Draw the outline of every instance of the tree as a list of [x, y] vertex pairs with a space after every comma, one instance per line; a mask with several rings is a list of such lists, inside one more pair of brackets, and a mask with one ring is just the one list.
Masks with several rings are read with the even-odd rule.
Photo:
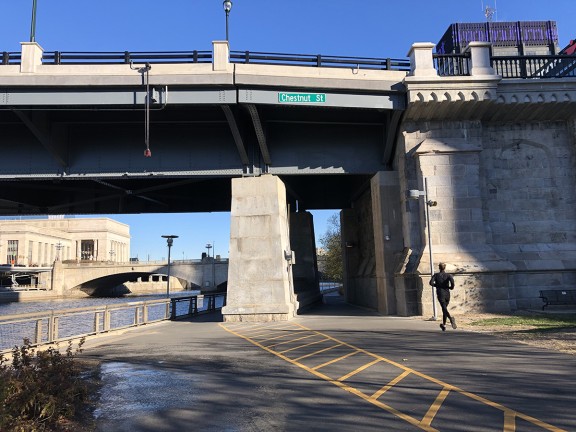
[[324, 251], [322, 258], [323, 264], [323, 275], [325, 280], [340, 282], [343, 280], [343, 261], [342, 254], [341, 233], [339, 215], [340, 214], [336, 213], [328, 219], [327, 231], [320, 239], [320, 243]]

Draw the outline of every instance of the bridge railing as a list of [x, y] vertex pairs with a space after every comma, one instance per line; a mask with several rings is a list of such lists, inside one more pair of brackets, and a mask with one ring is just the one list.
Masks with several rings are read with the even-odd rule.
[[433, 56], [434, 66], [438, 72], [438, 75], [443, 76], [470, 76], [470, 63], [471, 57], [469, 53], [463, 54], [434, 54]]
[[122, 64], [139, 63], [162, 64], [187, 63], [211, 63], [213, 56], [211, 51], [195, 51], [161, 52], [131, 52], [127, 51], [121, 52], [63, 52], [59, 51], [49, 52], [44, 52], [42, 58], [43, 64], [53, 64], [57, 65], [66, 64]]
[[496, 74], [506, 78], [553, 78], [576, 77], [576, 56], [562, 55], [548, 55], [546, 56], [506, 56], [492, 57], [492, 66], [495, 70]]
[[1, 64], [3, 65], [16, 64], [20, 64], [21, 60], [21, 53], [19, 52], [8, 52], [4, 51], [3, 53], [2, 51], [2, 57]]
[[354, 57], [333, 56], [321, 55], [268, 53], [262, 52], [240, 51], [230, 51], [230, 62], [235, 63], [277, 65], [321, 67], [326, 67], [364, 69], [387, 70], [410, 71], [410, 62], [406, 59], [378, 58]]
[[[322, 67], [365, 69], [410, 71], [410, 61], [405, 59], [357, 57], [297, 54], [274, 53], [243, 51], [230, 51], [229, 60], [233, 63]], [[55, 51], [42, 53], [42, 65], [52, 65], [121, 64], [139, 63], [162, 64], [185, 63], [211, 63], [214, 57], [213, 51], [191, 51], [159, 52], [75, 52]], [[3, 52], [2, 64], [20, 64], [21, 58], [21, 53]]]
[[[492, 67], [496, 74], [506, 79], [554, 78], [576, 77], [576, 56], [560, 55], [544, 55], [540, 56], [492, 56], [490, 59]], [[434, 67], [437, 71], [439, 76], [469, 76], [472, 65], [470, 52], [461, 54], [433, 54]]]
[[60, 310], [51, 310], [26, 314], [10, 315], [0, 317], [0, 354], [8, 352], [15, 346], [21, 346], [24, 339], [28, 339], [33, 345], [41, 345], [81, 337], [106, 333], [111, 331], [129, 328], [166, 320], [192, 316], [200, 313], [217, 311], [225, 304], [226, 293], [181, 297], [173, 299], [163, 299], [115, 304]]

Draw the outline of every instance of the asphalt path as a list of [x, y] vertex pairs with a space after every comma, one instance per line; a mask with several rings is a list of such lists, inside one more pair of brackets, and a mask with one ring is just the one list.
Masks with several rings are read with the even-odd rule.
[[264, 323], [223, 323], [220, 314], [205, 315], [187, 321], [165, 322], [88, 340], [81, 356], [102, 361], [102, 391], [96, 414], [97, 431], [224, 431], [228, 432], [263, 431], [506, 431], [576, 431], [576, 357], [505, 340], [488, 335], [450, 329], [441, 333], [437, 323], [416, 318], [384, 317], [345, 304], [336, 297], [327, 296], [325, 304], [288, 322]]

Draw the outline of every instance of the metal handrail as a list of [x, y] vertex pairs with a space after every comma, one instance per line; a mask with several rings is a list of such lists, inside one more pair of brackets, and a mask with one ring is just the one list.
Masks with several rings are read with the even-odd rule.
[[2, 58], [0, 64], [5, 65], [15, 64], [14, 65], [20, 64], [21, 60], [21, 53], [19, 52], [8, 52], [4, 51], [3, 53], [2, 51]]
[[[166, 320], [192, 316], [202, 313], [216, 311], [226, 304], [226, 293], [216, 293], [203, 295], [185, 296], [169, 299], [163, 299], [55, 310], [12, 315], [5, 315], [0, 318], [0, 354], [10, 352], [13, 347], [22, 342], [26, 338], [34, 345], [38, 345], [109, 332]], [[74, 318], [80, 321], [73, 323], [74, 329], [66, 328], [67, 334], [62, 335], [64, 328], [62, 324], [65, 320]], [[221, 305], [216, 306], [218, 297], [222, 299]], [[199, 299], [204, 303], [199, 307]]]
[[434, 65], [440, 76], [470, 76], [470, 53], [465, 53], [463, 54], [434, 54], [433, 59]]
[[189, 63], [212, 63], [212, 51], [200, 51], [194, 50], [192, 51], [160, 52], [131, 52], [127, 51], [121, 52], [66, 52], [56, 51], [43, 53], [43, 64], [53, 64], [57, 65], [66, 64], [122, 64], [139, 63], [162, 64]]
[[[576, 56], [558, 55], [532, 55], [528, 56], [491, 56], [491, 62], [496, 74], [506, 79], [551, 78], [555, 78], [576, 77]], [[433, 57], [435, 67], [440, 76], [470, 76], [470, 53], [462, 54], [434, 54]]]
[[555, 78], [576, 77], [576, 56], [564, 55], [550, 55], [540, 56], [532, 55], [530, 56], [500, 56], [491, 58], [492, 66], [497, 74], [505, 78], [518, 78], [522, 79], [535, 78]]
[[410, 71], [410, 61], [403, 59], [379, 58], [353, 57], [319, 55], [297, 54], [289, 54], [243, 51], [230, 51], [230, 61], [233, 63], [258, 64], [295, 66], [326, 67], [333, 67], [361, 69], [389, 70]]

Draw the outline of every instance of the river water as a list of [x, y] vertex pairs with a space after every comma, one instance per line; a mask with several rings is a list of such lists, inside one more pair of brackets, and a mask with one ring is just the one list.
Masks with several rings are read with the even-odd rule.
[[[45, 311], [48, 310], [57, 310], [114, 304], [119, 304], [129, 302], [154, 300], [167, 298], [165, 293], [163, 294], [133, 295], [122, 297], [112, 297], [100, 298], [92, 297], [64, 299], [57, 299], [37, 301], [22, 302], [0, 303], [0, 317], [7, 315], [20, 314]], [[171, 298], [186, 296], [198, 295], [200, 291], [182, 291], [170, 293]]]
[[[40, 301], [5, 303], [0, 304], [0, 351], [9, 349], [17, 345], [21, 345], [24, 339], [35, 340], [37, 319], [15, 319], [2, 323], [1, 318], [10, 315], [50, 311], [57, 311], [87, 307], [126, 304], [167, 298], [165, 294], [152, 294], [148, 295], [129, 296], [116, 298], [88, 298], [60, 299]], [[59, 314], [57, 333], [60, 340], [80, 335], [93, 333], [95, 328], [95, 311], [70, 314]], [[116, 309], [110, 313], [110, 329], [116, 329], [133, 325], [135, 310], [133, 306], [123, 309]], [[148, 306], [148, 321], [152, 321], [164, 319], [165, 313], [165, 306], [163, 302]], [[41, 320], [41, 335], [43, 343], [48, 340], [49, 321], [47, 317]], [[183, 291], [170, 293], [170, 298], [187, 297], [199, 295], [200, 291]], [[189, 302], [178, 302], [176, 306], [178, 315], [185, 315], [188, 311]], [[201, 296], [198, 300], [198, 311], [206, 310], [206, 303]], [[101, 322], [98, 327], [103, 332], [103, 313], [99, 312]], [[217, 298], [216, 307], [222, 307], [223, 298]]]

